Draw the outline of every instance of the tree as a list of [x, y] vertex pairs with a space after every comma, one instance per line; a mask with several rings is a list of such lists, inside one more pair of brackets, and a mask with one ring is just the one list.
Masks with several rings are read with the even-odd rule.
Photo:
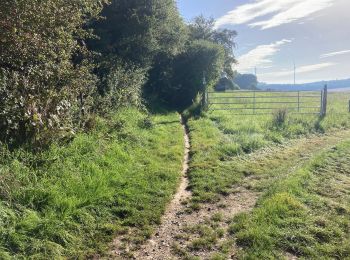
[[59, 0], [30, 0], [5, 0], [1, 2], [0, 19], [0, 130], [2, 134], [0, 138], [9, 141], [17, 141], [32, 140], [36, 142], [42, 142], [58, 134], [69, 134], [75, 129], [81, 115], [87, 112], [91, 92], [94, 91], [95, 78], [91, 71], [93, 67], [90, 61], [90, 54], [85, 45], [85, 40], [92, 36], [90, 32], [84, 29], [84, 25], [92, 19], [97, 17], [105, 0], [77, 0], [73, 1]]
[[226, 77], [222, 77], [219, 81], [214, 87], [216, 91], [236, 90], [238, 90], [241, 88], [231, 80], [230, 79]]
[[234, 79], [234, 83], [235, 83], [242, 89], [255, 90], [259, 89], [257, 87], [258, 81], [256, 76], [252, 74], [237, 74]]
[[234, 40], [237, 35], [236, 31], [227, 29], [221, 30], [215, 28], [215, 20], [212, 18], [207, 19], [202, 15], [198, 16], [193, 21], [189, 26], [190, 34], [190, 38], [196, 40], [206, 40], [220, 45], [224, 47], [225, 53], [225, 58], [224, 71], [229, 77], [233, 77], [234, 73], [232, 66], [236, 61], [234, 56], [233, 51], [235, 44]]
[[[178, 54], [183, 48], [187, 36], [186, 27], [179, 13], [174, 0], [113, 0], [111, 5], [105, 5], [102, 14], [105, 18], [92, 24], [92, 27], [98, 36], [97, 39], [89, 41], [89, 45], [92, 50], [101, 53], [100, 59], [97, 61], [100, 65], [97, 71], [98, 76], [101, 80], [99, 86], [99, 92], [104, 100], [107, 96], [112, 97], [109, 92], [111, 88], [115, 90], [123, 89], [117, 86], [111, 87], [106, 80], [111, 75], [127, 79], [127, 75], [122, 75], [121, 72], [115, 73], [115, 60], [119, 65], [120, 71], [130, 72], [130, 67], [134, 68], [134, 73], [145, 73], [139, 77], [145, 79], [148, 74], [150, 75], [148, 82], [152, 82], [163, 70], [162, 64], [170, 58]], [[129, 90], [125, 88], [128, 84], [124, 84], [124, 92], [139, 91], [133, 95], [141, 95], [141, 91], [145, 81], [138, 80], [128, 83], [133, 84], [142, 84], [137, 86], [131, 85]], [[113, 83], [121, 82], [116, 77]], [[123, 105], [123, 103], [117, 104], [113, 102], [116, 105]]]
[[89, 42], [92, 49], [97, 51], [104, 55], [114, 55], [125, 61], [131, 62], [144, 67], [151, 65], [155, 56], [159, 53], [169, 53], [176, 54], [181, 48], [185, 27], [183, 22], [180, 16], [174, 0], [112, 0], [111, 5], [105, 5], [101, 15], [105, 18], [94, 23], [92, 27], [99, 38]]
[[208, 85], [212, 86], [217, 82], [224, 65], [225, 52], [222, 46], [205, 40], [197, 40], [188, 45], [185, 51], [173, 59], [171, 64], [169, 66], [169, 74], [160, 79], [162, 87], [159, 91], [162, 98], [175, 108], [182, 110], [191, 105], [198, 94], [203, 94], [204, 90], [203, 82], [203, 78], [205, 75]]

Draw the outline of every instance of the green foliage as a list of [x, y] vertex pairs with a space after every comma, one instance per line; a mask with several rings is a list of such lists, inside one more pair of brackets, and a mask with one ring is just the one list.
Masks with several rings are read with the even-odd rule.
[[287, 120], [288, 110], [286, 109], [278, 109], [278, 110], [274, 112], [273, 117], [272, 123], [275, 127], [279, 127], [283, 126], [286, 122]]
[[235, 46], [234, 40], [237, 35], [236, 31], [227, 29], [220, 30], [215, 28], [215, 20], [211, 18], [207, 19], [202, 15], [198, 16], [193, 21], [189, 26], [191, 40], [204, 40], [212, 42], [217, 44], [223, 47], [225, 51], [225, 56], [224, 61], [225, 59], [223, 70], [229, 77], [233, 78], [234, 72], [231, 66], [236, 62], [235, 58], [233, 54], [233, 50]]
[[63, 258], [76, 259], [92, 258], [98, 254], [108, 253], [108, 243], [123, 230], [133, 226], [133, 235], [145, 239], [154, 225], [160, 222], [160, 218], [177, 187], [182, 168], [183, 146], [183, 133], [178, 121], [178, 114], [174, 113], [150, 116], [133, 109], [124, 109], [107, 119], [98, 117], [94, 128], [90, 134], [78, 134], [72, 142], [66, 145], [53, 144], [48, 150], [36, 154], [19, 149], [11, 152], [4, 146], [0, 146], [0, 258], [30, 259], [59, 259]]
[[252, 74], [238, 74], [234, 75], [234, 83], [238, 85], [241, 89], [256, 90], [257, 90], [258, 81], [256, 76]]
[[147, 94], [158, 94], [152, 86], [159, 84], [160, 89], [164, 84], [173, 84], [168, 77], [166, 83], [162, 79], [167, 72], [172, 60], [176, 55], [182, 51], [187, 38], [187, 28], [179, 14], [175, 1], [171, 0], [162, 1], [158, 0], [116, 0], [103, 8], [102, 15], [106, 18], [91, 24], [99, 38], [89, 41], [90, 48], [102, 54], [98, 60], [99, 66], [97, 72], [101, 81], [99, 85], [99, 92], [102, 96], [102, 102], [105, 102], [107, 94], [107, 99], [112, 100], [115, 93], [109, 84], [119, 82], [125, 82], [120, 94], [128, 96], [119, 100], [117, 106], [130, 105], [130, 96], [132, 96], [132, 100], [131, 104], [135, 103], [140, 106], [142, 88], [147, 79]]
[[[203, 77], [205, 76], [211, 88], [217, 81], [222, 71], [224, 71], [229, 75], [233, 75], [232, 65], [235, 61], [233, 54], [234, 40], [237, 32], [230, 30], [215, 30], [214, 25], [214, 20], [210, 19], [206, 19], [202, 16], [196, 18], [188, 27], [188, 33], [186, 37], [180, 38], [184, 41], [187, 40], [187, 44], [178, 55], [163, 55], [159, 57], [153, 68], [150, 72], [150, 77], [147, 86], [147, 91], [152, 94], [156, 94], [163, 100], [171, 106], [179, 110], [182, 110], [190, 106], [195, 100], [198, 93], [203, 95]], [[233, 83], [230, 87], [234, 88]]]
[[17, 1], [4, 0], [2, 4], [0, 14], [0, 77], [1, 81], [0, 92], [0, 103], [1, 107], [0, 122], [0, 129], [3, 134], [1, 138], [8, 141], [17, 140], [26, 140], [30, 139], [40, 143], [45, 141], [60, 133], [66, 134], [73, 131], [80, 118], [79, 113], [84, 114], [89, 110], [90, 102], [89, 96], [94, 87], [95, 79], [91, 72], [92, 66], [88, 59], [89, 53], [84, 44], [84, 40], [91, 37], [90, 33], [83, 29], [84, 24], [98, 16], [103, 1], [83, 0], [76, 1], [69, 4], [64, 0], [32, 1], [21, 0]]
[[159, 89], [161, 97], [168, 101], [172, 106], [181, 110], [191, 105], [199, 92], [201, 95], [204, 92], [203, 79], [204, 74], [209, 85], [214, 85], [217, 81], [223, 68], [224, 62], [224, 50], [222, 46], [205, 40], [199, 40], [193, 42], [187, 46], [186, 50], [175, 58], [171, 67], [172, 71], [170, 82]]
[[104, 55], [111, 55], [116, 56], [127, 62], [131, 62], [143, 67], [151, 66], [155, 57], [160, 53], [172, 54], [173, 55], [179, 52], [184, 43], [183, 39], [186, 35], [185, 30], [185, 26], [178, 11], [175, 1], [171, 0], [113, 0], [111, 4], [104, 7], [101, 15], [106, 18], [97, 22], [92, 25], [99, 39], [90, 42], [91, 47]]
[[122, 107], [128, 106], [132, 106], [140, 108], [143, 106], [142, 97], [142, 88], [146, 80], [146, 74], [145, 69], [127, 64], [117, 59], [106, 60], [100, 64], [100, 73], [101, 79], [98, 86], [98, 93], [96, 93], [94, 107], [96, 111], [103, 115]]

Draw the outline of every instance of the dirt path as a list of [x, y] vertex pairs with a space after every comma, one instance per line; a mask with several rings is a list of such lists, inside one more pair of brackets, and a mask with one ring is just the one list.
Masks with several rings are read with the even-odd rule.
[[184, 207], [184, 203], [191, 197], [191, 193], [188, 189], [189, 181], [187, 175], [189, 167], [190, 155], [190, 143], [189, 130], [183, 117], [180, 118], [184, 133], [184, 137], [185, 149], [184, 154], [182, 175], [180, 185], [177, 192], [174, 197], [174, 198], [168, 207], [161, 221], [161, 225], [157, 229], [154, 236], [138, 251], [134, 255], [135, 259], [171, 259], [166, 256], [171, 256], [171, 246], [173, 242], [173, 237], [170, 235], [177, 233], [181, 227], [183, 222]]
[[[182, 126], [184, 130], [185, 152], [181, 182], [178, 190], [161, 221], [160, 225], [151, 239], [138, 250], [131, 253], [128, 258], [139, 259], [165, 260], [176, 259], [192, 259], [196, 257], [200, 259], [210, 259], [214, 256], [224, 251], [225, 258], [217, 259], [236, 259], [240, 249], [235, 246], [234, 237], [228, 233], [230, 222], [233, 217], [239, 213], [252, 211], [262, 191], [274, 181], [286, 174], [291, 174], [313, 155], [323, 149], [329, 149], [343, 139], [350, 137], [350, 131], [338, 131], [332, 134], [317, 136], [317, 135], [292, 141], [287, 144], [274, 147], [268, 147], [238, 160], [242, 160], [248, 169], [258, 168], [258, 172], [246, 177], [233, 188], [234, 192], [227, 196], [221, 198], [221, 202], [214, 204], [201, 204], [201, 208], [196, 211], [189, 210], [187, 202], [191, 199], [191, 192], [187, 189], [189, 182], [187, 175], [189, 169], [190, 155], [190, 140], [188, 128], [181, 118]], [[202, 243], [198, 249], [198, 240]], [[297, 259], [293, 256], [288, 259]], [[210, 240], [205, 244], [206, 239]]]
[[[188, 259], [194, 256], [200, 259], [210, 259], [213, 255], [222, 250], [222, 245], [230, 241], [229, 252], [225, 252], [229, 259], [236, 259], [239, 249], [235, 245], [233, 237], [229, 235], [227, 231], [229, 227], [230, 220], [236, 215], [243, 212], [247, 212], [253, 209], [257, 200], [261, 194], [261, 190], [255, 187], [267, 182], [271, 182], [280, 176], [266, 174], [249, 176], [244, 179], [234, 188], [234, 192], [228, 196], [222, 198], [220, 202], [215, 204], [203, 204], [200, 210], [187, 213], [188, 207], [181, 201], [186, 201], [191, 197], [191, 193], [186, 190], [188, 183], [186, 176], [188, 168], [188, 149], [187, 147], [184, 163], [183, 179], [179, 191], [164, 217], [161, 225], [153, 237], [139, 251], [134, 254], [135, 259], [150, 259], [154, 260], [175, 259]], [[266, 148], [250, 155], [246, 159], [248, 168], [255, 164], [259, 166], [263, 172], [269, 172], [276, 169], [279, 174], [286, 174], [291, 173], [305, 162], [314, 154], [323, 149], [330, 148], [344, 138], [350, 136], [350, 131], [340, 131], [334, 134], [319, 136], [313, 136], [292, 141], [288, 144], [273, 148]], [[217, 238], [209, 248], [191, 249], [193, 242], [207, 235], [192, 230], [203, 228], [209, 228], [209, 232], [216, 232], [220, 229], [225, 231], [223, 236]], [[213, 217], [220, 215], [221, 220], [214, 222]], [[187, 144], [189, 131], [185, 130], [186, 133], [185, 138]]]

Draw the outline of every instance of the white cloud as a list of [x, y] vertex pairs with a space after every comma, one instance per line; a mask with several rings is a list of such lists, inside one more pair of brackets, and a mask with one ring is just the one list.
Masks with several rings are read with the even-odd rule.
[[258, 46], [254, 49], [243, 55], [239, 57], [238, 58], [238, 64], [236, 68], [238, 71], [243, 72], [247, 72], [248, 70], [258, 66], [261, 67], [269, 67], [272, 62], [270, 58], [277, 52], [279, 51], [281, 46], [287, 43], [291, 43], [291, 40], [284, 39], [267, 45], [260, 45]]
[[321, 60], [323, 58], [326, 58], [336, 56], [350, 53], [350, 50], [342, 50], [344, 51], [333, 52], [324, 54], [320, 56]]
[[312, 14], [331, 6], [334, 4], [335, 0], [255, 0], [253, 3], [241, 5], [218, 19], [216, 23], [216, 27], [220, 27], [226, 25], [244, 24], [268, 15], [272, 15], [267, 19], [254, 22], [249, 24], [250, 27], [259, 27], [262, 29], [272, 28], [280, 25], [293, 22], [309, 16]]
[[[318, 63], [320, 64], [315, 64], [302, 66], [296, 69], [296, 73], [299, 74], [307, 73], [310, 72], [317, 71], [336, 65], [336, 63]], [[271, 72], [262, 74], [261, 76], [268, 77], [266, 76], [273, 77], [278, 77], [276, 78], [288, 76], [295, 74], [293, 69], [291, 69], [286, 71], [285, 70], [276, 72]]]

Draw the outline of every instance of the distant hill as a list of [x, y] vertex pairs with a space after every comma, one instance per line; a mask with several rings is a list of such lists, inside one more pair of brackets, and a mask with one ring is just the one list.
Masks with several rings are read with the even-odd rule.
[[344, 79], [344, 80], [322, 81], [310, 83], [300, 84], [296, 84], [295, 86], [292, 84], [274, 84], [258, 83], [258, 88], [262, 90], [273, 90], [282, 91], [295, 90], [297, 91], [320, 90], [327, 84], [329, 90], [336, 89], [341, 89], [350, 90], [350, 79]]

